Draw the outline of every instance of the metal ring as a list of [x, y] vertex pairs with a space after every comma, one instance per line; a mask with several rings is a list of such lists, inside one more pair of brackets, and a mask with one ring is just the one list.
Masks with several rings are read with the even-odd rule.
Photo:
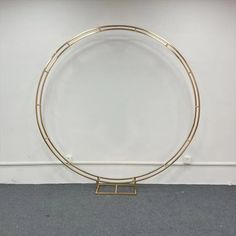
[[[199, 123], [200, 115], [200, 96], [198, 87], [193, 73], [190, 67], [183, 56], [181, 54], [176, 48], [164, 39], [156, 34], [147, 30], [138, 27], [126, 25], [106, 25], [91, 29], [81, 33], [65, 43], [55, 52], [43, 70], [37, 88], [35, 105], [36, 115], [37, 124], [42, 137], [48, 147], [55, 156], [66, 166], [70, 169], [78, 174], [87, 178], [91, 180], [97, 181], [98, 178], [101, 182], [112, 183], [130, 183], [134, 178], [138, 182], [152, 177], [162, 172], [172, 165], [183, 153], [187, 148], [191, 142], [196, 132]], [[191, 83], [194, 101], [194, 117], [192, 125], [187, 137], [182, 145], [176, 153], [167, 161], [162, 165], [158, 167], [153, 170], [141, 175], [124, 178], [111, 178], [102, 176], [98, 176], [83, 170], [66, 159], [66, 158], [57, 148], [49, 136], [43, 121], [42, 108], [42, 102], [43, 94], [45, 83], [52, 68], [55, 64], [60, 56], [70, 47], [74, 44], [87, 37], [94, 34], [111, 30], [123, 30], [136, 32], [147, 36], [157, 41], [163, 45], [171, 51], [177, 58], [183, 66], [186, 72]]]

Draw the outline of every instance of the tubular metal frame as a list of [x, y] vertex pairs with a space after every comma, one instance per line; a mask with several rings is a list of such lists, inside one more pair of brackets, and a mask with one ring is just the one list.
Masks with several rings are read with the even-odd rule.
[[[200, 115], [200, 96], [198, 88], [193, 72], [188, 64], [185, 59], [177, 49], [167, 41], [161, 37], [154, 33], [144, 29], [138, 27], [126, 25], [106, 25], [104, 26], [100, 26], [96, 28], [88, 30], [79, 34], [63, 44], [62, 46], [58, 48], [44, 68], [39, 81], [36, 94], [35, 108], [36, 112], [36, 118], [38, 127], [42, 137], [44, 141], [53, 154], [67, 167], [78, 174], [91, 180], [96, 181], [97, 185], [96, 190], [100, 189], [99, 188], [98, 184], [104, 185], [109, 184], [113, 184], [117, 190], [117, 185], [122, 184], [129, 184], [134, 182], [133, 180], [135, 179], [135, 183], [145, 180], [154, 176], [162, 172], [172, 165], [183, 153], [187, 148], [191, 142], [196, 132], [199, 123]], [[188, 134], [184, 142], [175, 154], [167, 161], [163, 165], [159, 166], [153, 170], [141, 175], [124, 178], [111, 178], [103, 176], [98, 176], [81, 169], [66, 158], [58, 149], [49, 136], [43, 121], [42, 106], [43, 94], [46, 81], [50, 72], [52, 68], [55, 64], [60, 56], [69, 48], [76, 43], [85, 38], [94, 34], [111, 30], [123, 30], [136, 32], [147, 36], [155, 40], [163, 45], [173, 53], [181, 63], [185, 70], [191, 83], [194, 101], [194, 116], [192, 125]], [[136, 188], [135, 193], [136, 195]]]

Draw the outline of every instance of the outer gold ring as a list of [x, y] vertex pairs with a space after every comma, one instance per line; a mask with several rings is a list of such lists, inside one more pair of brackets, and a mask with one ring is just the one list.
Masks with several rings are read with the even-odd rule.
[[[85, 31], [74, 37], [70, 40], [64, 43], [53, 55], [49, 61], [44, 68], [39, 81], [36, 94], [36, 100], [35, 104], [37, 124], [40, 131], [42, 137], [48, 147], [55, 156], [66, 166], [73, 171], [91, 180], [103, 182], [108, 183], [129, 183], [133, 181], [138, 182], [152, 177], [162, 172], [172, 165], [183, 153], [187, 148], [191, 142], [196, 132], [199, 123], [200, 115], [200, 97], [198, 87], [193, 73], [190, 67], [184, 58], [178, 50], [171, 44], [161, 37], [154, 33], [138, 27], [126, 25], [106, 25], [104, 26], [100, 26], [96, 28]], [[110, 178], [102, 176], [98, 176], [83, 170], [71, 162], [67, 160], [65, 156], [59, 151], [49, 136], [43, 121], [42, 108], [42, 102], [43, 94], [45, 83], [52, 68], [55, 64], [60, 56], [69, 48], [74, 44], [87, 37], [91, 35], [105, 31], [109, 30], [124, 30], [136, 32], [147, 36], [157, 41], [163, 45], [171, 51], [177, 58], [183, 66], [186, 72], [191, 83], [194, 101], [194, 117], [192, 125], [190, 130], [184, 142], [177, 152], [167, 161], [163, 165], [159, 166], [153, 170], [144, 174], [136, 176], [125, 178]]]

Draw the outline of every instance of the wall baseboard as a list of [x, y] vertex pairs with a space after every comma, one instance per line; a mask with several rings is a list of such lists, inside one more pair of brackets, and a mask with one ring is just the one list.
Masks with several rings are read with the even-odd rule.
[[[232, 185], [236, 185], [236, 170], [234, 162], [194, 162], [188, 165], [182, 162], [176, 162], [173, 166], [169, 168], [161, 174], [149, 179], [141, 183], [156, 184], [202, 184], [206, 185], [209, 184]], [[12, 163], [6, 162], [1, 162], [0, 167], [0, 183], [19, 184], [36, 184], [71, 183], [94, 183], [94, 182], [80, 176], [71, 171], [59, 162], [48, 162], [13, 162]], [[146, 164], [138, 162], [138, 163], [127, 166], [121, 164], [119, 165], [112, 165], [110, 162], [105, 164], [85, 163], [82, 162], [77, 164], [82, 164], [84, 169], [100, 175], [113, 176], [116, 174], [122, 174], [122, 176], [129, 176], [133, 173], [142, 173], [144, 171], [153, 169], [154, 163], [146, 163]], [[226, 167], [228, 171], [224, 171]]]
[[[151, 165], [155, 166], [156, 165], [161, 165], [165, 163], [163, 162], [146, 162], [142, 161], [138, 162], [112, 161], [113, 162], [107, 161], [75, 161], [74, 164], [79, 165]], [[62, 165], [62, 163], [58, 161], [49, 162], [47, 161], [41, 161], [39, 162], [0, 162], [0, 167], [5, 166], [41, 166], [58, 165]], [[188, 163], [182, 162], [176, 162], [172, 165], [177, 166], [184, 166], [188, 165], [195, 166], [236, 166], [236, 162], [192, 162]]]

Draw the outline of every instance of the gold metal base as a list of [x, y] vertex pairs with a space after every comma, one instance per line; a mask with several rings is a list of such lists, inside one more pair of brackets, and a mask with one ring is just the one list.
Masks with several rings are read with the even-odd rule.
[[96, 194], [99, 195], [136, 195], [137, 193], [136, 180], [134, 177], [133, 180], [131, 182], [117, 183], [106, 182], [100, 181], [99, 177], [96, 182]]

